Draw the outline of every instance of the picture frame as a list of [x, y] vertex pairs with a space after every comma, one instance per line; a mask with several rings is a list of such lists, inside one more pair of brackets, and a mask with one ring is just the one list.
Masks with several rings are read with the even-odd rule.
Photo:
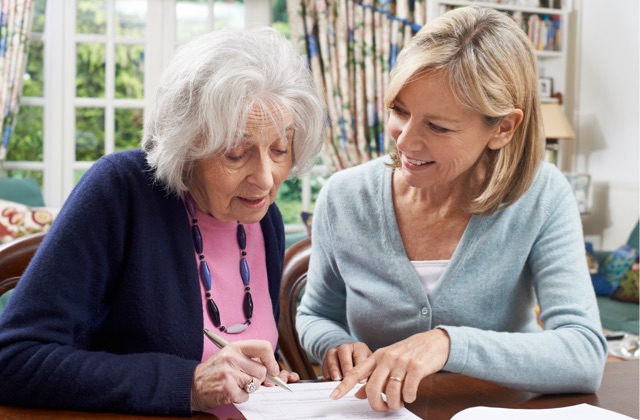
[[551, 98], [553, 94], [553, 82], [552, 78], [546, 77], [540, 77], [539, 80], [540, 97], [544, 99], [547, 98]]
[[580, 214], [587, 214], [589, 210], [589, 200], [590, 178], [590, 174], [578, 173], [564, 173], [570, 184], [576, 200]]

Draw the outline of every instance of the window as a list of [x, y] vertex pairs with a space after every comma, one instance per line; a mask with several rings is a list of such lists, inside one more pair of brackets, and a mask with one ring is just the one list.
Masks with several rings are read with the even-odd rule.
[[[213, 28], [270, 25], [272, 14], [278, 22], [274, 25], [286, 34], [288, 30], [285, 0], [277, 0], [272, 10], [269, 0], [37, 0], [20, 112], [8, 156], [3, 168], [8, 176], [33, 176], [41, 182], [45, 201], [48, 206], [61, 206], [77, 182], [95, 160], [108, 153], [138, 147], [142, 132], [145, 111], [150, 109], [160, 73], [172, 55], [177, 45]], [[318, 173], [301, 180], [288, 180], [278, 199], [287, 217], [286, 223], [299, 224], [295, 229], [301, 229], [299, 213], [302, 209], [310, 210], [312, 194], [321, 182]]]

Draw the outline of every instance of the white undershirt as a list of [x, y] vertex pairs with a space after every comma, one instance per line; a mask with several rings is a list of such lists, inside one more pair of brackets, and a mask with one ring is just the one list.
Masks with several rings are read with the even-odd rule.
[[422, 283], [424, 290], [428, 294], [434, 289], [444, 271], [451, 260], [430, 260], [426, 261], [410, 261]]

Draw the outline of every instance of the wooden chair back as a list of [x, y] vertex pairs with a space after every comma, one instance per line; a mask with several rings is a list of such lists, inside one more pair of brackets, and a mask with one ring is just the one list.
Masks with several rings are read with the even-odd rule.
[[46, 233], [37, 233], [17, 238], [0, 246], [0, 296], [16, 287], [19, 280], [39, 246], [45, 234]]
[[307, 237], [291, 246], [285, 251], [284, 265], [280, 299], [280, 315], [278, 323], [279, 337], [278, 341], [279, 353], [288, 370], [299, 373], [301, 379], [317, 379], [318, 376], [305, 350], [301, 346], [295, 324], [298, 302], [307, 280], [307, 274], [311, 252], [311, 238]]

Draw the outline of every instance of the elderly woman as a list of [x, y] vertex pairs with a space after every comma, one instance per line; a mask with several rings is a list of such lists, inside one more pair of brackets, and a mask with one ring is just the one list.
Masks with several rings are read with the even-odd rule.
[[[288, 176], [308, 170], [320, 150], [325, 113], [305, 63], [284, 37], [270, 28], [247, 31], [215, 31], [181, 46], [162, 76], [154, 110], [147, 120], [141, 149], [107, 155], [94, 164], [77, 185], [19, 283], [0, 320], [0, 403], [40, 407], [155, 414], [188, 415], [192, 412], [245, 401], [269, 373], [285, 381], [297, 381], [297, 373], [280, 372], [274, 354], [284, 247], [284, 230], [281, 215], [274, 202], [279, 186]], [[220, 351], [203, 336], [204, 327], [233, 343]]]
[[[339, 398], [361, 380], [369, 379], [358, 392], [376, 410], [397, 409], [414, 400], [420, 380], [442, 369], [526, 390], [543, 393], [592, 392], [599, 388], [607, 351], [585, 258], [580, 216], [568, 181], [556, 167], [541, 161], [544, 149], [536, 61], [530, 41], [508, 16], [490, 9], [467, 7], [451, 11], [425, 25], [403, 50], [392, 72], [385, 102], [390, 110], [388, 129], [396, 144], [396, 153], [333, 175], [317, 199], [313, 222], [313, 244], [307, 286], [296, 321], [303, 345], [323, 362], [323, 376], [341, 381], [332, 397]], [[539, 303], [544, 330], [538, 323], [533, 308]]]

